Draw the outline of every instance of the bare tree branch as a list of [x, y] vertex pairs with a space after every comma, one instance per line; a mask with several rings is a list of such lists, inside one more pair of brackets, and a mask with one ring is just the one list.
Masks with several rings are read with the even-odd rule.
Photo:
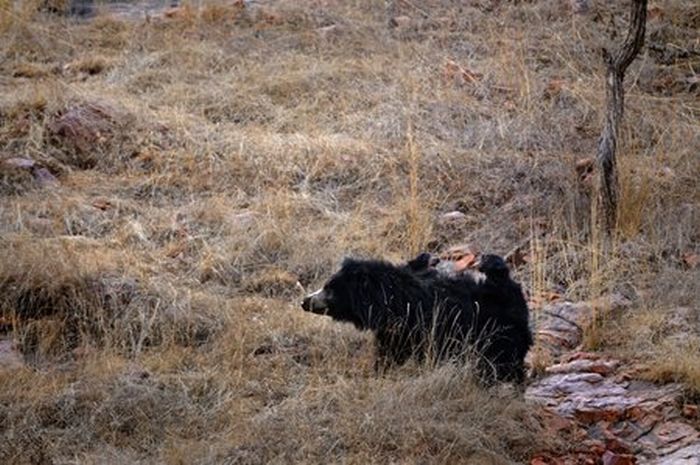
[[623, 83], [626, 70], [640, 51], [644, 42], [647, 6], [647, 0], [632, 0], [630, 27], [624, 42], [618, 51], [613, 55], [603, 48], [603, 55], [607, 65], [606, 78], [606, 119], [599, 141], [597, 153], [597, 162], [599, 175], [598, 190], [599, 205], [602, 209], [602, 224], [605, 231], [608, 235], [614, 230], [617, 217], [618, 195], [618, 176], [616, 164], [616, 149], [619, 126], [623, 116], [624, 106], [624, 90]]

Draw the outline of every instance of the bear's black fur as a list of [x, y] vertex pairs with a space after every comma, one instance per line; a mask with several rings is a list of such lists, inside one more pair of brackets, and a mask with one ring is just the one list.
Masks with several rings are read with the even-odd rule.
[[349, 322], [359, 329], [372, 331], [376, 335], [377, 369], [393, 364], [403, 364], [412, 355], [420, 361], [429, 356], [436, 360], [443, 360], [466, 353], [472, 347], [480, 355], [479, 371], [488, 377], [519, 382], [524, 380], [523, 359], [532, 341], [528, 323], [528, 311], [519, 285], [510, 279], [508, 268], [499, 256], [485, 256], [480, 270], [484, 275], [484, 280], [478, 280], [469, 274], [448, 276], [435, 271], [430, 254], [422, 254], [404, 265], [398, 266], [383, 261], [346, 259], [338, 272], [334, 274], [322, 289], [306, 297], [302, 304], [304, 310], [329, 316], [335, 320]]
[[479, 281], [475, 291], [475, 300], [480, 308], [480, 312], [492, 320], [496, 327], [490, 342], [485, 348], [484, 355], [496, 368], [498, 378], [506, 378], [520, 383], [524, 381], [525, 372], [524, 361], [526, 355], [533, 342], [529, 324], [529, 311], [521, 286], [510, 278], [510, 270], [502, 257], [495, 255], [485, 255], [480, 258], [477, 269], [484, 275], [484, 279]]

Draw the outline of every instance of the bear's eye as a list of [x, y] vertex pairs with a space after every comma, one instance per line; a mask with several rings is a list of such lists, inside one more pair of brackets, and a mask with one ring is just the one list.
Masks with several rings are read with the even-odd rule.
[[333, 295], [333, 291], [330, 287], [326, 286], [323, 289], [323, 291], [324, 297], [326, 301], [331, 300]]

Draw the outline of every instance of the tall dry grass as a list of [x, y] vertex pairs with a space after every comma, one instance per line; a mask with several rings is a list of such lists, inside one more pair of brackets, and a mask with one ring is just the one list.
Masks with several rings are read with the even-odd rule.
[[[624, 30], [624, 5], [595, 4], [589, 15], [572, 15], [565, 2], [546, 1], [492, 4], [439, 1], [400, 4], [400, 13], [410, 18], [389, 31], [383, 4], [368, 2], [280, 2], [189, 3], [168, 18], [139, 10], [117, 17], [103, 4], [100, 15], [85, 22], [39, 10], [33, 2], [0, 2], [0, 302], [3, 326], [26, 358], [25, 368], [0, 367], [0, 463], [173, 463], [402, 462], [499, 463], [524, 462], [536, 450], [561, 446], [541, 436], [532, 408], [507, 391], [482, 389], [460, 367], [405, 367], [379, 379], [372, 374], [372, 340], [365, 334], [300, 312], [297, 303], [304, 290], [321, 284], [344, 255], [380, 256], [396, 260], [466, 241], [502, 255], [523, 242], [526, 258], [514, 271], [533, 297], [554, 291], [575, 300], [618, 291], [637, 301], [628, 315], [602, 315], [587, 344], [656, 362], [653, 379], [681, 379], [697, 390], [696, 346], [673, 339], [685, 326], [673, 323], [678, 307], [687, 308], [680, 321], [697, 322], [697, 269], [689, 269], [681, 257], [698, 252], [700, 149], [695, 55], [683, 56], [676, 47], [697, 44], [699, 8], [691, 1], [657, 1], [662, 15], [649, 18], [648, 47], [630, 69], [619, 155], [622, 193], [617, 238], [609, 249], [594, 235], [590, 186], [575, 175], [575, 162], [594, 153], [604, 107], [600, 47], [613, 45], [612, 29]], [[30, 158], [56, 176], [59, 183], [41, 187], [30, 172], [5, 161], [15, 157]], [[457, 210], [465, 216], [446, 222], [440, 214]]]

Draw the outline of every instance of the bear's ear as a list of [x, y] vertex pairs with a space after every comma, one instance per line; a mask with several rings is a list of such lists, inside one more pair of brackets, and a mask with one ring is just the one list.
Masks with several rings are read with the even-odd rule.
[[439, 262], [439, 258], [433, 256], [429, 253], [425, 252], [420, 254], [413, 259], [407, 262], [409, 269], [413, 271], [423, 271], [427, 269], [432, 266], [434, 266]]
[[488, 254], [481, 257], [478, 267], [479, 271], [480, 271], [488, 276], [498, 277], [496, 276], [508, 277], [510, 272], [510, 271], [504, 259], [498, 255]]
[[341, 269], [348, 271], [349, 271], [358, 267], [359, 262], [357, 259], [350, 257], [344, 257], [342, 262], [341, 265]]

